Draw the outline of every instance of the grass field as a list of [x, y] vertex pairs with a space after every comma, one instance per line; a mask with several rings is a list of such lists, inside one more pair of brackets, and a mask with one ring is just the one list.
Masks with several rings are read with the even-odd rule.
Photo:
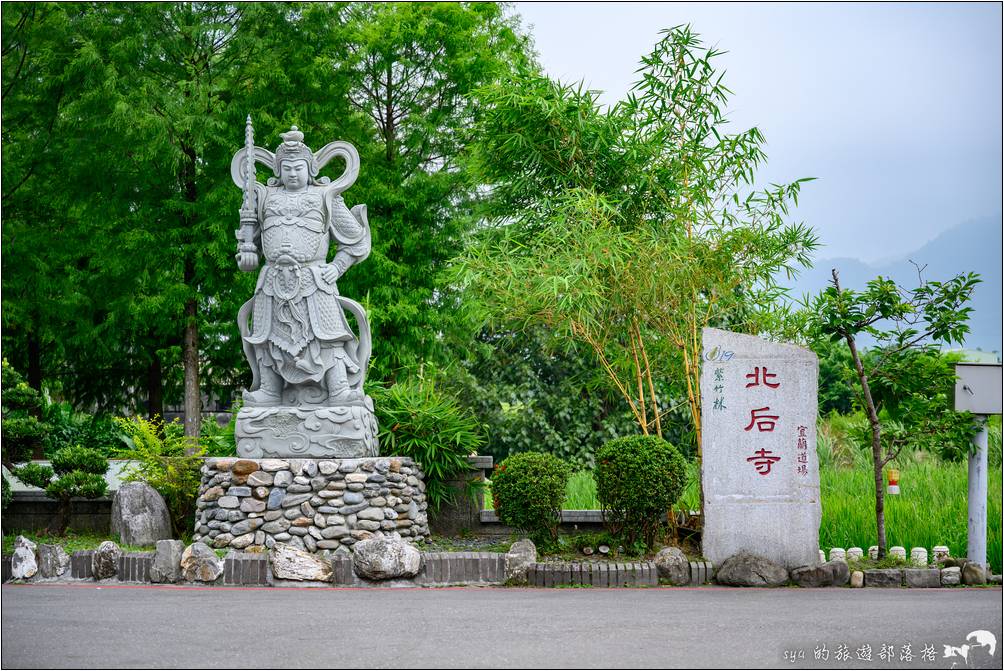
[[[912, 547], [926, 547], [929, 552], [934, 545], [948, 545], [953, 556], [964, 556], [966, 552], [967, 516], [967, 468], [965, 463], [947, 464], [934, 459], [922, 460], [905, 459], [899, 467], [901, 472], [901, 494], [885, 496], [887, 542], [889, 547], [901, 545], [909, 552]], [[860, 547], [864, 549], [876, 544], [873, 475], [867, 463], [852, 467], [822, 466], [821, 474], [822, 521], [820, 527], [820, 547], [828, 552], [831, 547]], [[1002, 475], [1000, 468], [991, 470], [989, 481], [988, 512], [988, 558], [995, 573], [1001, 573], [1002, 543]], [[591, 471], [579, 471], [570, 478], [564, 509], [599, 509], [595, 484]], [[690, 483], [680, 500], [680, 508], [698, 509], [699, 501], [695, 464], [690, 465]], [[486, 505], [492, 505], [488, 495]]]

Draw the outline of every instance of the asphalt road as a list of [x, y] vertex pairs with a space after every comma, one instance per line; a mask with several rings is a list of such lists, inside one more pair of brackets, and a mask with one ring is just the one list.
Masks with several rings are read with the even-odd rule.
[[[785, 589], [673, 588], [629, 589], [381, 589], [211, 588], [97, 585], [3, 585], [0, 658], [3, 668], [572, 668], [942, 668], [974, 666], [1000, 668], [1004, 652], [972, 647], [966, 657], [943, 658], [945, 645], [962, 646], [970, 631], [988, 630], [1002, 643], [1002, 589]], [[895, 646], [895, 660], [879, 658], [882, 645]], [[851, 659], [837, 661], [839, 645], [847, 646]], [[861, 660], [864, 645], [871, 645], [872, 662]], [[921, 658], [925, 646], [934, 646], [934, 660]], [[827, 660], [815, 660], [816, 647], [828, 650]], [[907, 643], [913, 660], [901, 661]]]

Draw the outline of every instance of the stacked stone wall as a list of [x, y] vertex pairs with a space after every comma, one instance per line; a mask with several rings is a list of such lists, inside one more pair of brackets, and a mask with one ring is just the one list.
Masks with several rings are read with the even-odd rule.
[[202, 541], [216, 548], [253, 549], [284, 543], [312, 552], [330, 551], [347, 553], [357, 541], [377, 536], [416, 541], [429, 535], [424, 476], [412, 459], [387, 457], [348, 459], [260, 459], [210, 458], [204, 465], [197, 504], [195, 541]]

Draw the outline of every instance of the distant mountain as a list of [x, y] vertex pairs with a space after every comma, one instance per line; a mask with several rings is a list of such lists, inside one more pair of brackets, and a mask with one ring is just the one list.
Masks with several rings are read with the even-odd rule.
[[[889, 277], [901, 285], [910, 288], [917, 286], [917, 270], [911, 260], [924, 267], [924, 280], [944, 281], [962, 272], [977, 272], [982, 280], [975, 290], [971, 303], [970, 332], [965, 343], [965, 348], [1002, 352], [1002, 225], [1000, 217], [971, 220], [942, 233], [915, 251], [897, 259], [872, 265], [852, 258], [819, 259], [794, 282], [792, 297], [801, 298], [804, 293], [815, 294], [830, 284], [832, 268], [837, 268], [842, 287], [862, 290], [868, 281], [878, 276]], [[868, 245], [868, 240], [862, 240], [862, 245]]]

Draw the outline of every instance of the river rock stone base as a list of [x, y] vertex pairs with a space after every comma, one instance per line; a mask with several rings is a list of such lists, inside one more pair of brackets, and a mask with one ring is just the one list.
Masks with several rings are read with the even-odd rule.
[[204, 464], [197, 507], [195, 539], [213, 547], [255, 550], [283, 544], [313, 553], [332, 552], [348, 553], [356, 542], [371, 538], [386, 538], [411, 541], [429, 536], [426, 496], [422, 473], [413, 460], [403, 457], [371, 457], [358, 459], [255, 459], [211, 458]]
[[329, 407], [244, 407], [238, 412], [235, 429], [238, 456], [247, 458], [292, 457], [317, 458], [354, 458], [375, 457], [378, 453], [378, 429], [371, 398], [365, 397], [358, 401], [341, 406]]

